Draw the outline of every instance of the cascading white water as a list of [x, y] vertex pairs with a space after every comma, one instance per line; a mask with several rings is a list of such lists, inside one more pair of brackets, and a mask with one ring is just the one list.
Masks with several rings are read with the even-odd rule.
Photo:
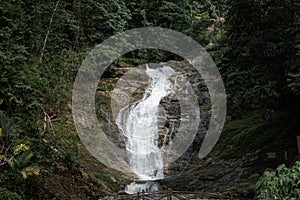
[[[152, 69], [147, 66], [146, 72], [150, 79], [150, 85], [141, 100], [130, 104], [120, 110], [116, 121], [118, 126], [125, 136], [126, 138], [126, 149], [129, 154], [130, 169], [140, 178], [138, 179], [145, 181], [162, 179], [164, 178], [163, 167], [163, 160], [161, 152], [158, 146], [158, 128], [157, 119], [159, 112], [158, 107], [161, 99], [165, 97], [172, 92], [173, 86], [169, 78], [177, 73], [172, 68], [165, 66], [156, 69]], [[148, 182], [144, 184], [139, 184], [133, 183], [127, 186], [125, 190], [126, 192], [131, 194], [144, 191], [152, 191], [157, 190], [157, 186]]]

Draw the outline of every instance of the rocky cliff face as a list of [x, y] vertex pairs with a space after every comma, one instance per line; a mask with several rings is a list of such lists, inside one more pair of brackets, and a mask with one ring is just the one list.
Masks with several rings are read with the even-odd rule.
[[[253, 189], [250, 183], [252, 179], [256, 180], [257, 176], [250, 166], [255, 165], [255, 156], [247, 156], [254, 159], [245, 158], [232, 160], [218, 160], [211, 153], [207, 159], [199, 160], [198, 153], [210, 121], [210, 109], [211, 109], [209, 93], [205, 82], [195, 68], [186, 62], [172, 61], [163, 64], [171, 67], [189, 82], [196, 96], [196, 103], [199, 107], [200, 111], [200, 121], [194, 141], [180, 158], [174, 162], [164, 171], [166, 179], [161, 181], [162, 187], [167, 188], [171, 188], [174, 190], [205, 190], [230, 193], [235, 194], [241, 194], [245, 196], [251, 196]], [[125, 149], [125, 139], [118, 129], [114, 119], [119, 110], [130, 102], [134, 102], [141, 99], [148, 85], [148, 78], [145, 74], [145, 65], [140, 68], [122, 68], [117, 71], [120, 75], [118, 78], [109, 78], [104, 80], [105, 89], [99, 89], [96, 95], [99, 121], [102, 127], [109, 139], [120, 147]], [[171, 142], [176, 135], [180, 126], [180, 122], [184, 117], [180, 105], [180, 100], [176, 94], [172, 93], [161, 100], [159, 107], [158, 126], [159, 124], [159, 138], [158, 145], [160, 147]], [[176, 77], [172, 77], [170, 81], [175, 81]], [[158, 67], [158, 65], [152, 65], [152, 67]]]
[[[125, 74], [115, 81], [114, 89], [110, 91], [98, 91], [96, 95], [99, 120], [100, 120], [102, 128], [111, 140], [120, 147], [125, 148], [125, 139], [118, 129], [114, 120], [119, 110], [126, 105], [131, 102], [137, 101], [141, 99], [148, 85], [148, 78], [145, 74], [145, 66], [141, 66], [141, 68], [128, 70]], [[187, 150], [178, 160], [170, 165], [169, 169], [165, 170], [167, 175], [173, 175], [185, 169], [191, 159], [195, 158], [198, 153], [202, 140], [205, 135], [208, 126], [210, 114], [210, 100], [208, 90], [204, 81], [195, 68], [186, 62], [170, 61], [169, 62], [161, 64], [172, 68], [182, 77], [189, 82], [195, 94], [197, 102], [194, 102], [199, 106], [200, 112], [200, 121], [195, 139], [191, 146]], [[159, 147], [169, 143], [176, 135], [180, 126], [180, 122], [184, 117], [181, 112], [180, 101], [175, 92], [160, 100], [158, 122], [159, 128], [159, 139], [158, 143]], [[171, 81], [175, 82], [178, 77], [172, 77]], [[159, 65], [153, 65], [150, 67], [159, 67]]]

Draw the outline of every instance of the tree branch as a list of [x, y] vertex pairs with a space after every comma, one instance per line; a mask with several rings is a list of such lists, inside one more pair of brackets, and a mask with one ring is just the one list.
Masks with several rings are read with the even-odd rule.
[[44, 54], [44, 50], [45, 52], [46, 45], [50, 31], [51, 26], [53, 21], [53, 18], [59, 4], [60, 0], [57, 1], [55, 6], [51, 17], [50, 20], [47, 32], [44, 40], [43, 47], [41, 53], [40, 59], [39, 60], [41, 64]]

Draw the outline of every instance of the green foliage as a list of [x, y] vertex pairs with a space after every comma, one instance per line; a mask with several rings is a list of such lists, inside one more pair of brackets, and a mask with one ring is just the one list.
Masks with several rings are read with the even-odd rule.
[[[297, 50], [297, 52], [294, 58], [290, 61], [287, 63], [294, 69], [292, 72], [288, 73], [287, 82], [288, 80], [288, 86], [292, 92], [293, 93], [299, 96], [300, 92], [300, 67], [299, 69], [300, 64], [300, 36], [299, 36], [296, 38], [295, 47]], [[300, 16], [299, 16], [297, 25], [298, 28], [300, 24]], [[300, 27], [299, 30], [300, 32]], [[297, 70], [298, 68], [298, 71], [295, 70]]]
[[23, 198], [16, 193], [14, 192], [12, 192], [4, 188], [0, 187], [0, 199], [3, 200], [22, 200]]
[[[131, 19], [131, 14], [123, 1], [119, 0], [106, 0], [101, 2], [92, 0], [81, 0], [77, 1], [71, 5], [73, 10], [73, 16], [74, 14], [77, 21], [76, 27], [77, 29], [77, 40], [81, 42], [90, 44], [95, 45], [101, 42], [111, 36], [119, 32], [124, 31], [127, 26], [128, 21]], [[86, 44], [81, 44], [82, 46]]]
[[263, 119], [264, 117], [262, 112], [253, 112], [243, 119], [236, 120], [228, 123], [225, 126], [219, 143], [217, 147], [218, 151], [220, 152], [219, 155], [220, 158], [229, 158], [242, 156], [246, 153], [253, 152], [260, 148], [260, 146], [264, 144], [270, 138], [274, 136], [270, 134], [264, 133], [267, 127], [265, 124]]
[[284, 164], [279, 166], [276, 170], [277, 171], [269, 172], [265, 172], [257, 183], [256, 185], [258, 192], [259, 198], [262, 199], [274, 199], [291, 200], [295, 200], [300, 199], [300, 161], [299, 161], [295, 163], [295, 165], [291, 168], [287, 168]]
[[104, 173], [98, 172], [93, 172], [92, 174], [97, 178], [98, 178], [112, 185], [114, 188], [118, 190], [119, 188], [120, 190], [120, 186], [118, 182], [114, 180], [108, 175]]
[[226, 34], [228, 38], [227, 44], [230, 48], [226, 49], [222, 63], [219, 65], [221, 70], [224, 75], [225, 85], [226, 83], [230, 108], [234, 115], [242, 110], [265, 107], [270, 108], [281, 106], [282, 101], [289, 97], [290, 93], [288, 89], [288, 85], [287, 78], [289, 73], [294, 73], [299, 59], [295, 46], [299, 27], [294, 25], [298, 23], [300, 17], [296, 14], [299, 9], [299, 4], [294, 1], [285, 0], [281, 1], [275, 0], [266, 1], [248, 0], [239, 0], [230, 2], [230, 9], [226, 18], [227, 28]]
[[[266, 149], [277, 152], [282, 152], [288, 149], [295, 149], [295, 143], [294, 143], [296, 134], [295, 131], [299, 126], [299, 122], [300, 118], [298, 114], [299, 109], [294, 107], [280, 113], [273, 110], [261, 110], [249, 112], [248, 114], [239, 119], [231, 121], [225, 124], [221, 137], [216, 148], [219, 153], [219, 158], [231, 158], [242, 157], [246, 154], [256, 152], [257, 150]], [[278, 156], [278, 159], [285, 159]]]
[[174, 30], [182, 32], [192, 37], [203, 45], [206, 41], [207, 42], [205, 37], [206, 33], [206, 29], [212, 24], [211, 19], [216, 17], [214, 7], [210, 1], [205, 0], [200, 2], [196, 1], [190, 1], [186, 0], [178, 2], [178, 1], [169, 0], [167, 1], [156, 1], [146, 2], [144, 5], [145, 15], [144, 13], [145, 24], [149, 25], [160, 26], [165, 28], [169, 28]]
[[[170, 29], [181, 32], [191, 37], [197, 41], [203, 46], [209, 43], [209, 40], [207, 34], [207, 28], [213, 24], [213, 19], [216, 19], [215, 7], [210, 0], [200, 1], [202, 2], [186, 0], [180, 1], [171, 0], [163, 1], [159, 0], [155, 1], [147, 1], [145, 0], [141, 1], [135, 0], [126, 1], [126, 4], [131, 13], [132, 17], [128, 25], [130, 29], [133, 28], [149, 26], [157, 26]], [[129, 54], [130, 57], [137, 58], [151, 62], [159, 62], [174, 59], [181, 60], [181, 58], [173, 54], [155, 49], [144, 49]]]
[[300, 69], [298, 73], [289, 73], [288, 75], [288, 79], [287, 79], [289, 83], [288, 85], [293, 93], [296, 95], [300, 95]]
[[[71, 74], [71, 69], [78, 69], [80, 65], [84, 55], [68, 50], [64, 49], [59, 52], [46, 54], [45, 55], [44, 60], [42, 64], [37, 64], [37, 70], [34, 74], [39, 74], [39, 78], [43, 79], [41, 85], [36, 85], [40, 91], [40, 93], [44, 96], [43, 100], [44, 105], [51, 105], [51, 110], [58, 112], [60, 112], [66, 109], [66, 106], [65, 106], [71, 97], [71, 90], [73, 82], [73, 78]], [[40, 67], [44, 70], [39, 70]], [[36, 81], [32, 83], [39, 83]]]
[[0, 31], [0, 70], [1, 68], [0, 81], [1, 88], [0, 91], [0, 109], [5, 110], [8, 115], [13, 115], [26, 118], [22, 123], [25, 127], [29, 124], [23, 122], [34, 117], [33, 112], [39, 105], [36, 96], [36, 90], [29, 84], [27, 84], [27, 79], [31, 77], [24, 73], [24, 72], [30, 61], [30, 44], [29, 46], [30, 37], [28, 25], [31, 17], [27, 15], [27, 11], [24, 1], [18, 1], [12, 2], [10, 1], [3, 1], [0, 6], [0, 22], [2, 27]]
[[18, 132], [18, 128], [11, 119], [7, 118], [3, 113], [0, 113], [0, 141], [2, 145], [0, 153], [0, 167], [2, 174], [0, 174], [0, 182], [3, 186], [4, 182], [7, 188], [14, 188], [20, 184], [24, 186], [24, 179], [31, 175], [38, 175], [40, 171], [38, 167], [32, 164], [31, 159], [33, 157], [33, 153], [30, 150], [30, 141], [25, 138], [22, 138]]

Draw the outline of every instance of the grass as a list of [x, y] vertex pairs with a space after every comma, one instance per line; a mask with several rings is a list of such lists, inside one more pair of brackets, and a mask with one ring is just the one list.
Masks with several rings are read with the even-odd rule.
[[92, 173], [95, 177], [104, 181], [108, 183], [114, 187], [114, 189], [119, 190], [120, 186], [118, 182], [113, 180], [110, 176], [104, 173], [98, 172], [92, 172]]
[[291, 112], [286, 111], [274, 118], [266, 118], [265, 111], [255, 111], [250, 113], [242, 119], [235, 120], [226, 124], [224, 128], [219, 142], [216, 149], [219, 153], [219, 158], [232, 158], [241, 157], [248, 153], [254, 152], [258, 150], [273, 151], [282, 152], [286, 150], [291, 150], [293, 154], [296, 149], [295, 142], [296, 131], [298, 127], [297, 120], [299, 123], [299, 116], [294, 116], [290, 114]]

